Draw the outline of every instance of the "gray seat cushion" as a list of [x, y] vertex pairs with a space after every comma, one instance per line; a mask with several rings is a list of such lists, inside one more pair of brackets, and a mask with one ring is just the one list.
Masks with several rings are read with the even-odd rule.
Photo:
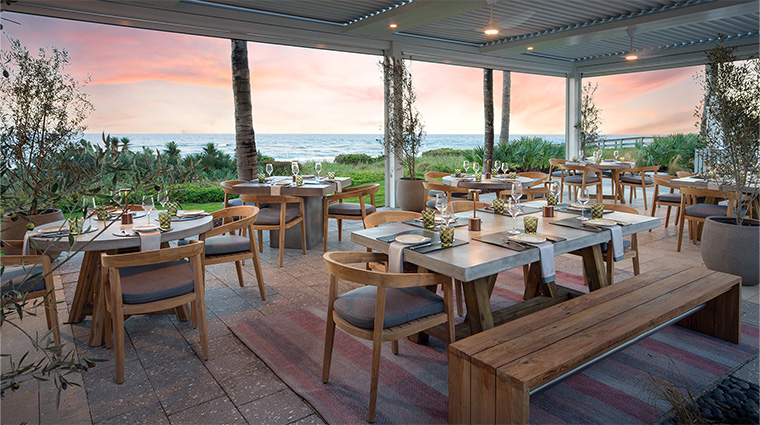
[[434, 197], [437, 195], [445, 196], [443, 191], [435, 190], [429, 190], [428, 192], [428, 196], [430, 197]]
[[[620, 182], [634, 184], [641, 184], [641, 176], [624, 175], [619, 178]], [[652, 185], [653, 183], [652, 179], [649, 177], [645, 177], [645, 184], [648, 185]]]
[[728, 207], [727, 206], [708, 204], [695, 204], [685, 207], [685, 215], [695, 217], [705, 218], [711, 216], [727, 216]]
[[435, 209], [436, 207], [435, 208], [436, 199], [430, 199], [426, 202], [426, 206], [431, 209]]
[[[329, 206], [328, 209], [329, 214], [342, 215], [361, 216], [361, 208], [360, 204], [356, 203], [334, 203]], [[366, 215], [375, 212], [375, 207], [370, 204], [365, 204]]]
[[468, 198], [469, 196], [469, 194], [465, 192], [451, 192], [452, 196], [458, 198]]
[[666, 193], [662, 194], [659, 194], [656, 201], [661, 202], [680, 203], [681, 198], [680, 194], [674, 193]]
[[[205, 255], [215, 255], [228, 254], [250, 250], [250, 243], [249, 238], [236, 235], [220, 235], [205, 239]], [[184, 239], [178, 241], [178, 246], [186, 245], [190, 242]]]
[[563, 176], [563, 172], [562, 170], [558, 170], [551, 173], [553, 174], [550, 174], [554, 177], [561, 177]]
[[[623, 238], [623, 244], [624, 248], [630, 248], [631, 246], [631, 241], [628, 239]], [[603, 253], [606, 253], [608, 249], [608, 244], [609, 243], [605, 242], [601, 244], [601, 248]]]
[[[11, 282], [16, 291], [23, 292], [34, 292], [46, 289], [43, 277], [43, 267], [40, 263], [36, 265], [20, 266], [9, 266], [4, 268], [0, 281], [2, 296], [11, 290]], [[28, 279], [23, 279], [28, 276]]]
[[[384, 329], [430, 315], [444, 312], [444, 303], [441, 297], [421, 287], [413, 287], [411, 288], [389, 288], [386, 292], [386, 305], [383, 325]], [[350, 291], [338, 297], [335, 301], [334, 308], [338, 315], [349, 323], [364, 329], [373, 329], [377, 286], [364, 286]]]
[[606, 177], [611, 178], [613, 175], [611, 170], [603, 170], [602, 173], [603, 177]]
[[[572, 183], [580, 184], [584, 181], [582, 181], [583, 176], [580, 174], [575, 174], [577, 175], [573, 175], [565, 177], [564, 180], [565, 182]], [[599, 178], [594, 175], [588, 175], [586, 178], [586, 183], [595, 183], [599, 181]]]
[[136, 304], [156, 301], [182, 295], [193, 292], [194, 287], [193, 278], [193, 269], [189, 262], [184, 260], [176, 260], [171, 262], [142, 266], [124, 267], [119, 269], [122, 288], [123, 300], [124, 304]]
[[[280, 224], [280, 209], [279, 204], [268, 208], [262, 208], [258, 214], [254, 224], [259, 225], [276, 225]], [[298, 204], [290, 204], [286, 206], [285, 221], [288, 222], [294, 219], [300, 215]]]
[[[229, 199], [228, 203], [230, 207], [231, 206], [242, 206], [243, 202], [241, 198], [236, 198], [232, 199]], [[244, 204], [250, 206], [255, 206], [255, 203], [249, 202], [248, 202]], [[266, 204], [262, 204], [262, 207], [266, 207], [268, 205]]]

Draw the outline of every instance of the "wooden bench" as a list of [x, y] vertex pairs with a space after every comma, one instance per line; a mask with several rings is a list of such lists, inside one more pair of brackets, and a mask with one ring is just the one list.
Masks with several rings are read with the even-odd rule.
[[681, 271], [653, 271], [572, 299], [461, 340], [449, 346], [449, 423], [529, 423], [529, 395], [578, 371], [601, 357], [611, 354], [674, 322], [685, 327], [738, 344], [740, 339], [741, 278], [701, 267], [696, 267]]

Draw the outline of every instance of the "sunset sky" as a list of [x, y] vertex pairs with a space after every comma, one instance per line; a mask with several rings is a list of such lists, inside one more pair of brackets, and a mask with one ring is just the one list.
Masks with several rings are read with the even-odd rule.
[[[87, 120], [88, 133], [234, 133], [229, 40], [175, 34], [14, 14], [2, 13], [22, 26], [4, 21], [4, 32], [31, 49], [52, 45], [67, 49], [72, 59], [71, 73], [78, 79], [92, 78], [85, 89], [96, 109]], [[383, 93], [379, 57], [254, 43], [249, 43], [255, 130], [260, 133], [381, 133]], [[693, 111], [702, 94], [694, 78], [700, 67], [678, 69], [589, 79], [599, 84], [595, 102], [602, 110], [603, 134], [662, 134], [694, 131]], [[477, 134], [483, 132], [482, 69], [415, 62], [411, 65], [421, 113], [429, 134]], [[512, 108], [510, 132], [514, 134], [564, 134], [565, 79], [512, 73]], [[501, 72], [494, 72], [496, 117], [501, 107]]]

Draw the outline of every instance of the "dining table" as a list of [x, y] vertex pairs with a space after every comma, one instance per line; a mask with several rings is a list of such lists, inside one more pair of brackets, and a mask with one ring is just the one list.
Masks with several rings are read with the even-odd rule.
[[[60, 228], [65, 224], [65, 220], [49, 223], [27, 233], [31, 246], [43, 251], [49, 247], [66, 252], [72, 253], [82, 250], [83, 257], [68, 320], [69, 323], [80, 323], [90, 314], [92, 318], [88, 343], [92, 346], [99, 346], [104, 343], [105, 305], [105, 294], [101, 283], [102, 271], [100, 258], [102, 253], [114, 254], [121, 250], [139, 248], [141, 244], [141, 236], [131, 232], [131, 227], [149, 224], [149, 214], [142, 215], [134, 219], [132, 224], [122, 225], [118, 217], [102, 221], [94, 219], [87, 219], [83, 227], [83, 233], [73, 237], [73, 246], [70, 242], [68, 235], [45, 236], [49, 231]], [[213, 220], [210, 214], [184, 218], [173, 217], [170, 230], [160, 232], [160, 242], [162, 247], [168, 246], [169, 242], [199, 235], [213, 228]], [[180, 310], [179, 314], [183, 320], [187, 320], [187, 310]], [[157, 213], [153, 212], [151, 219], [152, 224], [157, 224]]]
[[615, 204], [619, 203], [626, 204], [622, 190], [620, 190], [620, 173], [635, 167], [635, 162], [630, 161], [603, 160], [599, 163], [597, 163], [590, 157], [586, 162], [582, 164], [580, 162], [568, 161], [565, 164], [574, 165], [583, 165], [603, 171], [610, 171], [612, 182], [612, 195], [603, 195], [603, 199], [613, 199]]
[[[552, 283], [542, 284], [539, 249], [512, 250], [507, 246], [483, 242], [487, 237], [512, 229], [513, 219], [507, 215], [482, 212], [476, 213], [481, 220], [481, 230], [472, 232], [467, 226], [455, 227], [455, 239], [467, 243], [449, 248], [432, 251], [404, 249], [403, 260], [424, 269], [451, 277], [462, 283], [467, 311], [466, 323], [457, 325], [457, 337], [479, 333], [505, 322], [580, 295], [578, 291]], [[611, 241], [611, 231], [594, 231], [555, 224], [561, 220], [574, 220], [579, 216], [574, 213], [556, 211], [553, 217], [543, 217], [541, 211], [517, 217], [517, 227], [522, 228], [523, 216], [538, 216], [538, 234], [557, 240], [553, 245], [554, 255], [573, 253], [581, 256], [589, 290], [596, 290], [608, 285], [601, 244]], [[490, 301], [497, 275], [501, 272], [521, 266], [527, 274], [524, 297], [526, 301], [498, 311], [492, 311]], [[351, 238], [356, 244], [387, 254], [390, 245], [387, 237], [404, 233], [414, 232], [417, 227], [404, 223], [389, 223], [378, 227], [353, 232]], [[658, 227], [660, 223], [659, 218], [611, 211], [603, 218], [619, 222], [622, 236], [629, 235]], [[522, 203], [527, 207], [540, 210], [546, 203], [545, 199]], [[457, 213], [458, 220], [467, 220], [473, 212]], [[443, 337], [443, 333], [436, 335], [434, 330], [430, 330], [430, 336]]]
[[514, 182], [520, 182], [524, 190], [534, 184], [538, 180], [528, 177], [518, 176], [514, 179], [510, 179], [505, 176], [501, 177], [493, 176], [487, 179], [483, 176], [480, 181], [475, 181], [474, 177], [466, 175], [459, 177], [451, 175], [442, 177], [442, 183], [446, 185], [471, 189], [480, 189], [483, 193], [496, 192], [507, 190], [511, 190]]
[[[239, 184], [232, 187], [232, 193], [239, 195], [280, 195], [297, 196], [304, 199], [304, 222], [306, 235], [306, 249], [311, 248], [323, 242], [323, 205], [322, 198], [337, 191], [341, 191], [352, 184], [351, 177], [337, 177], [333, 179], [323, 178], [318, 179], [312, 176], [303, 179], [303, 185], [299, 186], [292, 182], [292, 178], [288, 176], [275, 176], [265, 183], [261, 183], [256, 180]], [[301, 238], [299, 225], [285, 230], [285, 248], [301, 249]], [[270, 247], [279, 249], [279, 230], [270, 230]]]
[[[683, 187], [701, 189], [717, 190], [727, 192], [734, 192], [736, 187], [726, 183], [704, 179], [700, 177], [691, 176], [689, 177], [683, 177], [670, 180], [670, 184], [677, 188]], [[757, 196], [752, 199], [752, 208], [750, 208], [750, 217], [756, 219], [760, 218], [760, 200]], [[755, 182], [749, 184], [742, 188], [742, 193], [749, 194], [757, 191], [760, 187], [760, 183]], [[707, 203], [717, 203], [718, 200], [708, 198]]]

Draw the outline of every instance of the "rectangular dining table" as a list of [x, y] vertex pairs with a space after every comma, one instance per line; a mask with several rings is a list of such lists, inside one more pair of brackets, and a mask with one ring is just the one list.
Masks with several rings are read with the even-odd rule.
[[[322, 243], [323, 239], [323, 208], [322, 197], [333, 193], [337, 190], [341, 190], [351, 185], [352, 181], [350, 177], [337, 177], [329, 181], [323, 178], [319, 181], [313, 178], [305, 178], [303, 186], [297, 186], [293, 183], [279, 187], [279, 194], [283, 195], [303, 197], [304, 201], [304, 220], [306, 235], [306, 249]], [[240, 195], [272, 195], [272, 183], [260, 183], [256, 180], [232, 186], [233, 193]], [[300, 226], [295, 226], [285, 231], [285, 248], [301, 249]], [[272, 230], [270, 236], [270, 247], [279, 248], [278, 231]], [[273, 181], [290, 180], [292, 177], [276, 177]]]
[[[462, 282], [468, 314], [466, 324], [457, 325], [457, 335], [478, 333], [525, 314], [566, 300], [578, 293], [567, 288], [559, 288], [553, 283], [546, 285], [539, 283], [540, 266], [538, 248], [519, 251], [473, 240], [474, 237], [510, 230], [512, 226], [512, 217], [481, 212], [477, 214], [482, 220], [481, 231], [469, 231], [467, 226], [455, 228], [455, 239], [470, 241], [464, 245], [427, 253], [406, 249], [404, 253], [404, 261], [453, 278]], [[539, 217], [538, 233], [566, 239], [554, 244], [554, 254], [577, 253], [581, 255], [590, 290], [595, 290], [607, 285], [601, 244], [611, 240], [610, 231], [596, 232], [555, 225], [551, 222], [578, 215], [557, 211], [554, 218], [542, 217], [540, 213], [528, 214]], [[498, 273], [530, 264], [526, 288], [526, 303], [496, 312], [491, 311], [490, 299]], [[377, 239], [418, 228], [405, 223], [389, 223], [378, 227], [352, 232], [352, 242], [388, 254], [389, 243]], [[604, 217], [627, 224], [620, 227], [624, 236], [659, 227], [659, 218], [618, 212], [611, 212]], [[527, 206], [541, 207], [547, 204], [545, 200], [522, 203]], [[472, 216], [470, 212], [457, 214], [458, 218]], [[522, 215], [518, 219], [518, 228], [522, 228]]]

